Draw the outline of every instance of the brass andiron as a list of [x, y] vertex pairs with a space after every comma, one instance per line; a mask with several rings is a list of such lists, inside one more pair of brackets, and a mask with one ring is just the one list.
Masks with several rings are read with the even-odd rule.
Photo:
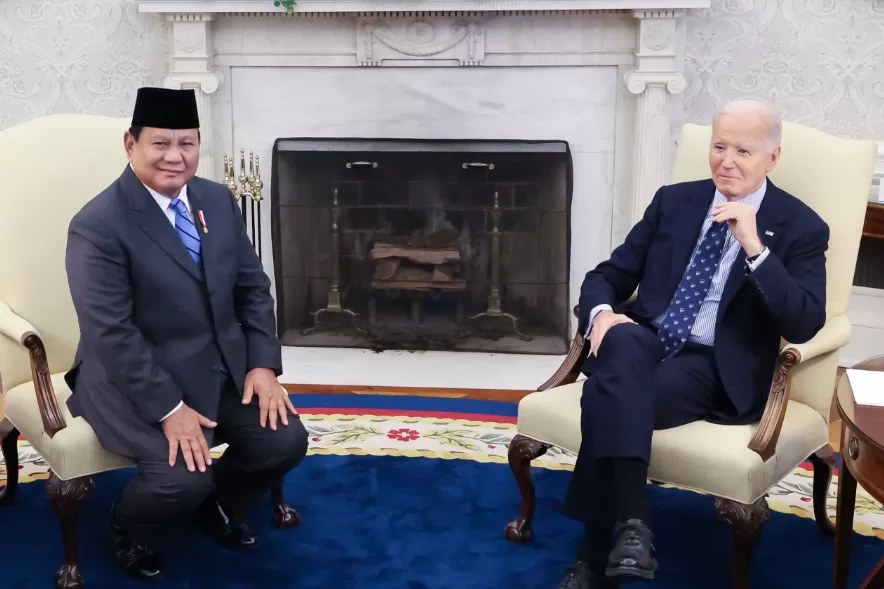
[[[250, 200], [252, 195], [251, 188], [245, 173], [244, 152], [242, 149], [240, 153], [241, 158], [239, 183], [237, 180], [235, 170], [235, 165], [231, 156], [230, 159], [226, 153], [224, 155], [224, 178], [223, 183], [227, 186], [234, 198], [239, 201]], [[247, 208], [241, 205], [242, 215], [245, 223], [247, 217]]]
[[[261, 200], [263, 200], [262, 191], [264, 184], [260, 175], [259, 157], [250, 152], [248, 174], [246, 172], [244, 150], [240, 149], [240, 172], [237, 178], [233, 158], [224, 153], [224, 177], [223, 182], [228, 188], [235, 199], [239, 201], [244, 223], [260, 259], [262, 255]], [[251, 217], [251, 231], [249, 234], [249, 217]]]
[[305, 336], [315, 330], [319, 322], [319, 317], [325, 312], [350, 315], [354, 328], [359, 332], [367, 335], [366, 331], [360, 328], [356, 322], [357, 313], [342, 306], [339, 287], [340, 275], [340, 263], [339, 254], [340, 250], [338, 221], [340, 216], [340, 209], [338, 195], [338, 189], [334, 189], [331, 213], [331, 265], [332, 275], [331, 284], [327, 294], [328, 298], [327, 306], [310, 313], [313, 317], [313, 326], [300, 330]]
[[505, 317], [512, 321], [513, 329], [519, 338], [529, 342], [532, 338], [519, 330], [518, 323], [519, 319], [511, 314], [503, 312], [501, 306], [500, 283], [500, 231], [499, 226], [502, 213], [500, 209], [498, 192], [494, 192], [494, 202], [491, 214], [493, 223], [491, 234], [491, 287], [488, 299], [488, 307], [485, 312], [469, 317], [474, 321], [484, 317]]

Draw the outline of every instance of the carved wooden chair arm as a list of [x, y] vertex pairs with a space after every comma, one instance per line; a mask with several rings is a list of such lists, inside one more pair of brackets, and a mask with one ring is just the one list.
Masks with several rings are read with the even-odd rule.
[[[563, 385], [575, 382], [580, 375], [582, 366], [586, 360], [591, 349], [590, 343], [578, 329], [573, 339], [568, 353], [560, 366], [554, 374], [544, 383], [536, 391], [543, 391]], [[574, 315], [579, 318], [579, 305], [576, 305], [573, 310]]]
[[828, 320], [824, 326], [816, 336], [804, 344], [787, 344], [779, 354], [766, 406], [754, 436], [747, 447], [757, 453], [765, 462], [774, 455], [780, 431], [784, 420], [790, 392], [790, 372], [793, 367], [823, 354], [838, 350], [848, 343], [851, 335], [851, 326], [846, 316], [842, 315]]
[[556, 372], [544, 383], [536, 390], [543, 391], [563, 385], [572, 383], [576, 381], [580, 375], [581, 369], [589, 354], [591, 346], [589, 341], [578, 330], [573, 339], [568, 354]]
[[0, 334], [19, 343], [28, 350], [38, 405], [45, 433], [51, 438], [59, 431], [65, 428], [66, 424], [51, 382], [50, 373], [45, 347], [35, 327], [18, 315], [4, 302], [0, 300]]

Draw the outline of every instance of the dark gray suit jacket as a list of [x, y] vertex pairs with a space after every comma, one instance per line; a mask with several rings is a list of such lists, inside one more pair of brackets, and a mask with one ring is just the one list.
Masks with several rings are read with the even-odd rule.
[[223, 360], [241, 394], [246, 371], [260, 366], [281, 374], [281, 346], [276, 336], [274, 308], [269, 279], [247, 236], [239, 209], [226, 186], [195, 177], [188, 184], [188, 198], [195, 216], [201, 210], [209, 232], [200, 231], [202, 268], [193, 261], [167, 217], [128, 166], [116, 181], [82, 208], [70, 223], [65, 262], [71, 293], [78, 317], [81, 337], [73, 366], [65, 378], [73, 393], [67, 403], [73, 415], [86, 418], [106, 450], [137, 459], [162, 458], [164, 437], [159, 421], [181, 401], [212, 420], [217, 419]]

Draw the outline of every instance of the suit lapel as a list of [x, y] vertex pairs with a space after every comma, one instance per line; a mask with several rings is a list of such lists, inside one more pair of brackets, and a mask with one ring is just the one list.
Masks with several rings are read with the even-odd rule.
[[201, 270], [190, 256], [172, 224], [128, 165], [122, 176], [121, 183], [130, 207], [135, 211], [138, 225], [146, 234], [155, 243], [190, 275], [198, 281], [204, 281]]
[[691, 191], [684, 194], [684, 204], [678, 208], [679, 221], [678, 234], [685, 238], [674, 240], [673, 253], [669, 275], [671, 283], [667, 285], [670, 301], [682, 278], [689, 263], [691, 255], [697, 244], [702, 226], [715, 193], [714, 185], [710, 181]]
[[[756, 216], [756, 229], [763, 244], [771, 251], [777, 248], [782, 232], [780, 228], [787, 220], [786, 214], [782, 207], [781, 191], [768, 178], [766, 192]], [[741, 247], [728, 276], [719, 306], [717, 314], [719, 318], [747, 280], [745, 265], [746, 253]]]

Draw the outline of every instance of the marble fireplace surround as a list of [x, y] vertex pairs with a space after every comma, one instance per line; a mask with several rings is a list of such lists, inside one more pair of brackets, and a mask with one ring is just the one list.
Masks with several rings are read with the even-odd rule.
[[[292, 13], [273, 6], [272, 0], [139, 0], [139, 11], [162, 14], [173, 23], [171, 69], [163, 84], [169, 88], [196, 88], [201, 116], [203, 144], [199, 175], [221, 181], [223, 155], [252, 151], [260, 157], [265, 200], [270, 198], [271, 150], [277, 137], [374, 137], [568, 140], [574, 157], [574, 176], [569, 303], [575, 305], [584, 273], [608, 255], [642, 213], [658, 187], [668, 179], [673, 145], [670, 96], [684, 91], [680, 47], [684, 10], [709, 7], [711, 0], [300, 0]], [[264, 264], [271, 278], [270, 207], [266, 200], [262, 209]]]

